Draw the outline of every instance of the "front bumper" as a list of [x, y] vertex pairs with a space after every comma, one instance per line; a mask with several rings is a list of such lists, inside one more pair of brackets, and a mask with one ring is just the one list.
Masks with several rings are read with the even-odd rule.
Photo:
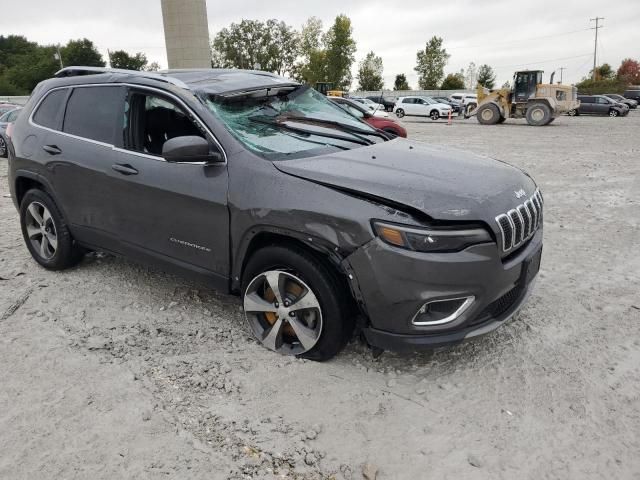
[[[500, 258], [496, 244], [476, 245], [461, 252], [430, 254], [409, 251], [393, 247], [375, 239], [351, 255], [348, 260], [355, 274], [355, 279], [370, 323], [364, 329], [364, 334], [370, 344], [381, 348], [399, 351], [416, 350], [460, 342], [492, 331], [508, 321], [525, 302], [532, 290], [537, 269], [533, 272], [528, 271], [531, 262], [542, 250], [542, 227], [526, 245], [505, 260]], [[454, 320], [442, 325], [415, 325], [412, 321], [420, 307], [429, 301], [474, 296], [474, 303]]]

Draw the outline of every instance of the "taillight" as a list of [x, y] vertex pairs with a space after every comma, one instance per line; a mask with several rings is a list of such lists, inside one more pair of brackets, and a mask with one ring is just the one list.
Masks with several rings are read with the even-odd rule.
[[6, 136], [10, 138], [12, 133], [13, 127], [13, 123], [9, 123], [6, 128]]

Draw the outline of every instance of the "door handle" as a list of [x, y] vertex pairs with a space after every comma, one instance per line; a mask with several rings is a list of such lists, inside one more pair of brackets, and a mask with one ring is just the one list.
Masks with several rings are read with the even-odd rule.
[[62, 150], [55, 145], [45, 145], [42, 147], [44, 151], [52, 155], [57, 155], [62, 153]]
[[111, 166], [113, 170], [120, 173], [124, 175], [136, 175], [139, 173], [138, 170], [127, 164], [115, 164]]

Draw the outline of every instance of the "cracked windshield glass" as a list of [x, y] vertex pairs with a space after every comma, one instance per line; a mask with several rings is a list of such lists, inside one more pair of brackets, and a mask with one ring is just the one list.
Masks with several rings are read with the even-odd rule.
[[364, 146], [383, 141], [383, 137], [368, 125], [329, 101], [321, 94], [307, 87], [279, 87], [246, 93], [246, 95], [227, 98], [212, 95], [207, 98], [206, 105], [221, 119], [232, 134], [253, 152], [272, 160], [306, 157]]

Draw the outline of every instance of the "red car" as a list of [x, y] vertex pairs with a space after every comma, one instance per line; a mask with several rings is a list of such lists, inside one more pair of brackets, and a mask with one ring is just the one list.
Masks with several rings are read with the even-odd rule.
[[350, 114], [364, 121], [375, 128], [399, 137], [407, 138], [407, 132], [405, 128], [395, 121], [389, 118], [387, 113], [381, 110], [379, 114], [370, 110], [365, 106], [348, 98], [338, 97], [327, 97]]

